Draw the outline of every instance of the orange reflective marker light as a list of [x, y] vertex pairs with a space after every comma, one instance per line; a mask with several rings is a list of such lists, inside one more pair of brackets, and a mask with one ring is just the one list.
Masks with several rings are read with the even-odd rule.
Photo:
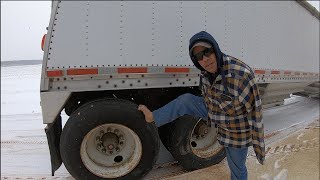
[[45, 33], [42, 38], [41, 44], [41, 48], [43, 52], [44, 50], [44, 46], [46, 35]]

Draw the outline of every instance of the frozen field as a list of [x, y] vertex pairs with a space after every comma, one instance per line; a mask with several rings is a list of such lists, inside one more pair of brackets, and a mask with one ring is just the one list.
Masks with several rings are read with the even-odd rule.
[[[50, 161], [50, 157], [44, 130], [45, 125], [42, 124], [42, 118], [40, 104], [40, 81], [41, 65], [30, 65], [26, 66], [17, 66], [1, 67], [1, 177], [27, 177], [50, 178], [51, 172]], [[266, 135], [271, 134], [278, 131], [282, 131], [288, 129], [294, 131], [319, 118], [319, 100], [293, 96], [295, 97], [286, 100], [283, 106], [265, 109], [264, 113], [265, 131]], [[71, 176], [63, 166], [56, 172], [56, 177], [64, 179]], [[69, 117], [64, 114], [62, 117], [64, 121]], [[146, 177], [154, 176], [157, 173], [153, 172]], [[274, 140], [270, 138], [265, 143], [269, 143]]]

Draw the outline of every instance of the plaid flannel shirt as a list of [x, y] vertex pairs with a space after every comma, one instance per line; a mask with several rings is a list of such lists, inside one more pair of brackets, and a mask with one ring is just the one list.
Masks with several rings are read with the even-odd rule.
[[265, 158], [264, 131], [264, 127], [262, 117], [262, 108], [258, 88], [255, 82], [254, 74], [250, 67], [236, 58], [230, 56], [224, 55], [223, 60], [223, 66], [220, 73], [211, 85], [207, 76], [209, 75], [205, 72], [202, 72], [201, 77], [201, 82], [200, 87], [208, 109], [208, 114], [210, 122], [213, 122], [218, 129], [218, 134], [217, 138], [221, 145], [229, 147], [241, 148], [253, 145], [254, 150], [258, 160], [262, 165]]

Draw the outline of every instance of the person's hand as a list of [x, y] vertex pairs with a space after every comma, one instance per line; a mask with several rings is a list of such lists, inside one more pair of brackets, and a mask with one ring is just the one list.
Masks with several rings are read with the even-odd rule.
[[145, 116], [145, 120], [149, 123], [155, 122], [154, 121], [154, 120], [152, 112], [144, 105], [139, 105], [138, 108], [138, 110], [142, 111]]

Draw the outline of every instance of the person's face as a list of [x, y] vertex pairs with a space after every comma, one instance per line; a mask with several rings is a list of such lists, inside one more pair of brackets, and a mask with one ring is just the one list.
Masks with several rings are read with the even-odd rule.
[[[203, 55], [201, 60], [198, 60], [199, 64], [207, 71], [211, 73], [215, 73], [217, 70], [217, 62], [215, 54], [213, 50], [212, 49], [212, 54], [210, 50], [209, 54], [211, 54], [207, 57], [206, 55]], [[193, 50], [193, 55], [197, 55], [199, 52], [200, 54], [204, 51], [208, 50], [209, 49], [203, 46], [195, 46]], [[208, 53], [207, 54], [208, 56]]]

